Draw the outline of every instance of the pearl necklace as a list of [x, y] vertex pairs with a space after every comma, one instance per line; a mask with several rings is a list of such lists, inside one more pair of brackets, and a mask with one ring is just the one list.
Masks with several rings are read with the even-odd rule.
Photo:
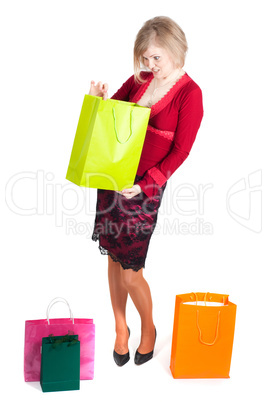
[[156, 91], [164, 87], [172, 82], [177, 80], [179, 77], [181, 73], [181, 69], [178, 74], [174, 79], [169, 81], [165, 84], [162, 85], [158, 87], [156, 87], [156, 79], [153, 80], [155, 80], [154, 83], [154, 89], [149, 101], [148, 100], [147, 107], [151, 108], [153, 104], [153, 99], [155, 95]]

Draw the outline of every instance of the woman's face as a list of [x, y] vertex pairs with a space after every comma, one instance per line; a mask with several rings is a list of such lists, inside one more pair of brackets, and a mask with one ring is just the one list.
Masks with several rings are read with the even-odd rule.
[[155, 78], [159, 79], [163, 79], [168, 77], [176, 68], [176, 67], [168, 52], [163, 48], [159, 46], [152, 42], [148, 48], [143, 55], [144, 65], [151, 70]]

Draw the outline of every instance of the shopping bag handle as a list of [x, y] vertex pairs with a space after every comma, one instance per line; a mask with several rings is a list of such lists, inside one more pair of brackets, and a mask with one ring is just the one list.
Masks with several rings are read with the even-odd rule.
[[47, 308], [46, 314], [48, 325], [50, 325], [50, 320], [49, 318], [50, 310], [54, 304], [61, 302], [67, 305], [69, 309], [70, 315], [70, 320], [71, 318], [73, 325], [74, 323], [74, 319], [73, 314], [71, 310], [70, 306], [66, 299], [65, 299], [61, 297], [56, 297], [50, 302]]
[[[198, 302], [199, 301], [198, 298], [197, 294], [195, 292], [191, 292], [195, 295], [196, 301], [196, 306]], [[207, 297], [207, 296], [209, 292], [206, 292], [205, 296], [204, 297], [204, 301], [206, 307]], [[192, 300], [192, 297], [191, 298]]]
[[[226, 301], [228, 304], [228, 297], [224, 295], [223, 294], [223, 299], [222, 303], [225, 305]], [[204, 296], [204, 303], [206, 307], [207, 299], [209, 292], [206, 292]], [[199, 302], [197, 293], [193, 292], [191, 293], [195, 295], [196, 302], [196, 306], [198, 302], [198, 300]], [[212, 296], [209, 296], [208, 301], [211, 301], [212, 300]], [[190, 296], [190, 299], [193, 300], [193, 298], [194, 297]]]
[[219, 331], [220, 315], [220, 310], [218, 313], [217, 324], [216, 328], [216, 332], [215, 336], [214, 341], [210, 343], [203, 341], [202, 337], [202, 333], [201, 329], [199, 325], [199, 310], [197, 310], [197, 326], [199, 333], [199, 339], [201, 343], [207, 346], [212, 346], [216, 343], [218, 336]]
[[[217, 321], [216, 332], [215, 336], [214, 341], [210, 343], [203, 341], [202, 337], [202, 333], [201, 329], [199, 325], [199, 310], [197, 310], [197, 326], [199, 333], [199, 339], [201, 343], [207, 346], [213, 346], [217, 340], [218, 336], [220, 319], [220, 310], [218, 313]], [[196, 306], [199, 300], [197, 295], [195, 292], [191, 292], [195, 295], [196, 301]], [[208, 292], [206, 292], [204, 299], [205, 307], [206, 305]]]
[[132, 124], [132, 123], [133, 117], [132, 119], [133, 110], [131, 110], [130, 115], [130, 134], [126, 140], [127, 141], [122, 142], [119, 138], [117, 129], [116, 125], [116, 121], [115, 108], [113, 107], [112, 109], [114, 121], [114, 128], [116, 135], [117, 141], [121, 144], [125, 144], [129, 140], [133, 133]]

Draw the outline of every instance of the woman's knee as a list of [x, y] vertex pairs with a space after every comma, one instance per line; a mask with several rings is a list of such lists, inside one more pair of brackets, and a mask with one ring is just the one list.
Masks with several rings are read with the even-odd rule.
[[142, 270], [136, 271], [138, 272], [131, 270], [133, 269], [127, 269], [123, 270], [122, 268], [122, 279], [124, 286], [128, 289], [132, 289], [138, 286], [138, 284], [142, 277]]

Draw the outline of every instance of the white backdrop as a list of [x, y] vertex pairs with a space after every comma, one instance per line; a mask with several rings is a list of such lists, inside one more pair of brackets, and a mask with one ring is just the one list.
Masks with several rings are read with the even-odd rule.
[[[46, 398], [50, 400], [110, 401], [164, 400], [231, 401], [244, 398], [263, 399], [266, 357], [266, 260], [264, 249], [266, 242], [266, 226], [263, 221], [266, 165], [264, 138], [266, 134], [266, 25], [263, 1], [227, 0], [149, 1], [125, 1], [11, 0], [1, 2], [0, 17], [1, 49], [1, 180], [2, 187], [1, 208], [2, 249], [1, 290], [1, 341], [2, 391], [7, 391], [6, 401], [22, 398], [35, 402]], [[65, 180], [65, 176], [84, 94], [88, 92], [91, 79], [107, 81], [112, 95], [133, 72], [132, 53], [135, 35], [145, 21], [157, 15], [167, 15], [177, 21], [186, 34], [190, 46], [184, 70], [202, 87], [205, 115], [190, 156], [169, 181], [159, 216], [158, 226], [151, 241], [145, 272], [145, 276], [151, 287], [154, 303], [154, 317], [158, 333], [154, 360], [139, 368], [133, 364], [133, 355], [140, 338], [140, 321], [130, 301], [128, 309], [128, 324], [131, 328], [130, 351], [132, 359], [123, 369], [115, 366], [112, 355], [115, 334], [107, 280], [107, 257], [100, 255], [97, 244], [90, 240], [95, 210], [96, 190], [79, 188]], [[47, 394], [41, 394], [39, 383], [25, 384], [23, 378], [24, 323], [26, 319], [45, 318], [46, 305], [56, 296], [65, 297], [71, 305], [75, 317], [93, 317], [96, 324], [96, 349], [95, 380], [81, 383], [81, 391]], [[230, 380], [173, 380], [169, 368], [175, 295], [194, 291], [226, 293], [237, 306], [237, 319]], [[68, 316], [63, 306], [58, 305], [53, 311], [53, 316]]]

